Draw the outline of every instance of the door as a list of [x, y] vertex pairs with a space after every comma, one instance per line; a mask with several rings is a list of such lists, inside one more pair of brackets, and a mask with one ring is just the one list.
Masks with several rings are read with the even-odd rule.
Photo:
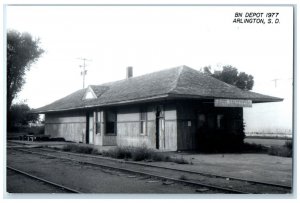
[[165, 121], [163, 117], [160, 117], [159, 120], [159, 139], [160, 145], [159, 143], [160, 149], [165, 149], [166, 145], [165, 147], [166, 144], [164, 143], [166, 142], [165, 137]]
[[160, 105], [157, 109], [156, 114], [156, 149], [164, 149], [165, 147], [165, 127], [164, 122], [163, 111], [161, 106]]
[[89, 115], [89, 120], [88, 124], [89, 128], [88, 127], [89, 131], [88, 134], [89, 138], [87, 143], [90, 144], [94, 144], [94, 119], [93, 112], [90, 112]]

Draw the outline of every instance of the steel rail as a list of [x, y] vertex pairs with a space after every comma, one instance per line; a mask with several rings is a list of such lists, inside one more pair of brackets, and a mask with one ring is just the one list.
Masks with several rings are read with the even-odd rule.
[[217, 186], [212, 185], [203, 183], [200, 183], [192, 181], [178, 179], [165, 176], [162, 176], [154, 174], [139, 171], [111, 166], [110, 166], [103, 164], [89, 162], [85, 161], [81, 161], [74, 159], [64, 157], [59, 157], [52, 155], [35, 152], [28, 150], [14, 148], [13, 150], [20, 151], [33, 154], [60, 159], [79, 163], [93, 166], [103, 168], [111, 169], [124, 172], [138, 174], [144, 176], [152, 177], [164, 180], [168, 180], [180, 183], [196, 186], [205, 187], [217, 190], [225, 191], [230, 193], [239, 194], [252, 194], [247, 192], [234, 189]]
[[229, 176], [224, 176], [210, 173], [200, 172], [188, 170], [179, 169], [161, 166], [151, 165], [144, 163], [139, 163], [132, 161], [128, 161], [115, 159], [106, 157], [102, 157], [84, 154], [75, 153], [62, 151], [46, 149], [38, 148], [39, 150], [44, 151], [55, 152], [59, 153], [63, 153], [81, 157], [87, 157], [99, 159], [108, 160], [123, 163], [133, 164], [137, 165], [150, 167], [154, 168], [158, 168], [176, 171], [180, 172], [184, 172], [198, 175], [211, 176], [219, 178], [227, 179], [228, 178], [232, 180], [234, 180], [246, 182], [250, 183], [263, 185], [282, 188], [288, 189], [292, 189], [292, 187], [290, 186], [273, 183], [257, 181], [253, 180], [245, 179]]
[[82, 193], [78, 191], [77, 190], [73, 189], [70, 188], [53, 182], [39, 177], [33, 175], [23, 171], [19, 169], [14, 168], [10, 166], [6, 166], [7, 168], [8, 169], [23, 175], [31, 178], [35, 180], [37, 180], [48, 184], [62, 189], [71, 193]]

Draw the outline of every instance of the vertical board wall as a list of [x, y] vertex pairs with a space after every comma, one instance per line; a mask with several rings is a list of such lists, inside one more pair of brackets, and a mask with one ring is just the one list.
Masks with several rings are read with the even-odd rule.
[[71, 112], [51, 113], [47, 113], [45, 116], [45, 135], [49, 135], [53, 138], [54, 137], [59, 137], [63, 138], [68, 141], [81, 142], [85, 142], [86, 126], [86, 114], [83, 112], [77, 111], [75, 112]]

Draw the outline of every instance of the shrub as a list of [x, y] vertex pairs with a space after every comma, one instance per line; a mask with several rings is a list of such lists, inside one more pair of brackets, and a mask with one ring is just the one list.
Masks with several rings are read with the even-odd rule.
[[44, 134], [45, 127], [44, 126], [44, 125], [40, 126], [14, 126], [9, 129], [8, 128], [8, 132], [19, 133], [32, 134], [33, 136], [33, 134], [37, 135], [40, 134]]
[[118, 147], [110, 149], [106, 151], [100, 152], [92, 147], [88, 146], [68, 145], [67, 145], [62, 148], [63, 151], [78, 153], [91, 154], [100, 154], [104, 156], [110, 157], [118, 159], [121, 159], [137, 161], [167, 161], [174, 162], [180, 164], [189, 164], [189, 162], [182, 157], [178, 158], [171, 158], [168, 156], [164, 154], [159, 152], [155, 152], [154, 150], [146, 148], [147, 147]]
[[274, 146], [270, 147], [270, 148], [268, 152], [269, 156], [270, 155], [285, 157], [292, 157], [292, 149], [287, 147], [285, 146], [287, 145], [282, 145], [284, 146]]
[[165, 162], [171, 161], [171, 158], [168, 156], [158, 152], [154, 152], [152, 153], [151, 154], [151, 161], [167, 161]]
[[271, 155], [286, 157], [292, 157], [293, 153], [293, 145], [292, 141], [286, 141], [284, 145], [282, 146], [273, 146], [269, 149], [268, 154]]
[[290, 150], [292, 150], [293, 146], [293, 145], [292, 141], [286, 141], [284, 145], [284, 146]]
[[137, 148], [133, 148], [132, 150], [131, 157], [132, 155], [132, 160], [135, 161], [150, 160], [151, 156], [152, 157], [151, 155], [153, 152], [147, 148], [145, 147], [141, 147]]
[[187, 161], [183, 159], [183, 157], [180, 159], [171, 158], [168, 156], [164, 154], [159, 152], [155, 152], [154, 150], [144, 147], [118, 147], [111, 149], [102, 153], [102, 155], [114, 158], [127, 160], [130, 159], [134, 161], [171, 161], [177, 163], [183, 164], [184, 163], [188, 163]]
[[242, 152], [245, 153], [266, 153], [268, 152], [268, 148], [260, 144], [250, 143], [244, 143], [243, 146]]
[[116, 147], [118, 148], [114, 148], [103, 152], [103, 155], [106, 156], [119, 159], [127, 159], [131, 158], [131, 153], [129, 148], [125, 147]]
[[77, 153], [92, 154], [99, 154], [98, 150], [97, 150], [93, 148], [88, 146], [83, 146], [71, 145], [67, 145], [63, 147], [62, 150], [64, 151]]

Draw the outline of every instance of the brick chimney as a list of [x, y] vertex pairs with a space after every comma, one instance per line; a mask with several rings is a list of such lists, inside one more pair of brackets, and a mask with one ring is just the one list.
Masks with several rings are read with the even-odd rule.
[[133, 77], [133, 69], [130, 65], [128, 68], [127, 66], [126, 73], [126, 79], [128, 79], [132, 77]]

